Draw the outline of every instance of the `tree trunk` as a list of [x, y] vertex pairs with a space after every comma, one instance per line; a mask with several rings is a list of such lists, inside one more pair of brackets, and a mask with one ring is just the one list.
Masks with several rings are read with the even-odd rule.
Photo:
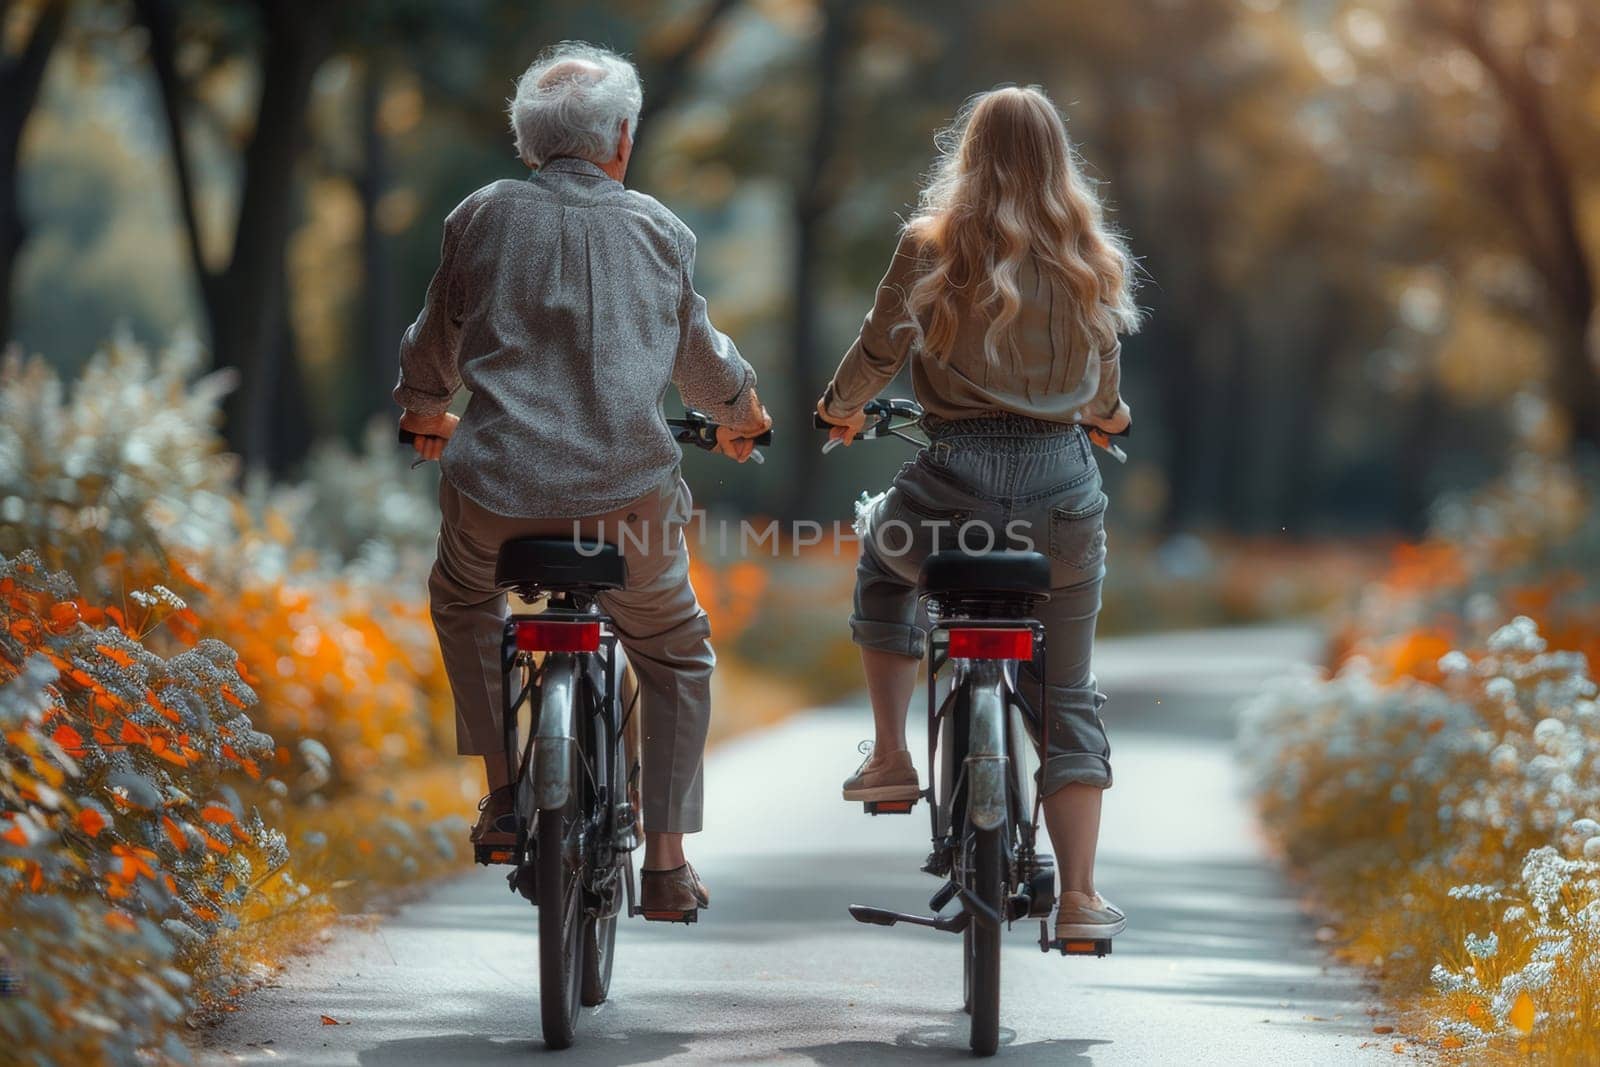
[[[842, 109], [839, 76], [852, 41], [855, 0], [823, 0], [823, 22], [815, 58], [816, 105], [804, 172], [794, 198], [793, 310], [791, 327], [790, 384], [797, 406], [821, 392], [812, 360], [819, 344], [821, 303], [820, 260], [824, 220], [836, 202], [835, 159]], [[816, 511], [821, 453], [816, 447], [797, 447], [791, 454], [796, 458], [787, 496], [779, 510], [788, 515], [810, 515]]]
[[313, 76], [330, 49], [329, 5], [310, 2], [291, 4], [268, 2], [262, 5], [265, 41], [261, 63], [262, 91], [254, 130], [244, 154], [244, 180], [230, 265], [216, 281], [217, 297], [210, 309], [218, 364], [239, 368], [241, 387], [230, 396], [226, 411], [229, 442], [249, 466], [267, 463], [274, 426], [274, 382], [278, 372], [271, 364], [281, 350], [275, 345], [276, 331], [292, 328], [281, 316], [286, 303], [285, 253], [293, 214], [296, 166], [303, 152]]
[[0, 62], [0, 346], [11, 336], [11, 296], [16, 266], [28, 234], [20, 203], [20, 155], [23, 132], [36, 102], [48, 62], [63, 28], [67, 6], [64, 0], [53, 0], [42, 9], [25, 44], [16, 56]]
[[184, 117], [187, 94], [176, 68], [177, 10], [169, 0], [136, 0], [136, 11], [150, 34], [151, 58], [160, 93], [191, 259], [205, 308], [216, 367], [237, 370], [239, 385], [225, 402], [225, 434], [231, 448], [250, 466], [269, 463], [269, 442], [284, 414], [275, 404], [277, 371], [271, 362], [294, 346], [278, 346], [279, 331], [287, 330], [284, 257], [292, 218], [295, 170], [303, 149], [312, 78], [331, 47], [332, 5], [305, 0], [291, 3], [261, 1], [264, 43], [260, 64], [262, 88], [255, 126], [244, 154], [241, 196], [230, 258], [225, 268], [217, 272], [204, 259], [194, 183], [188, 159]]
[[401, 332], [395, 295], [395, 273], [390, 243], [382, 228], [378, 210], [389, 182], [390, 164], [386, 139], [378, 121], [384, 85], [384, 64], [380, 58], [370, 59], [363, 84], [362, 107], [364, 150], [358, 189], [362, 207], [363, 319], [360, 373], [354, 375], [355, 391], [360, 395], [354, 407], [356, 416], [354, 429], [357, 435], [369, 419], [395, 410], [390, 394], [397, 380], [398, 350]]
[[1511, 157], [1529, 211], [1528, 221], [1537, 220], [1543, 225], [1524, 225], [1520, 236], [1534, 267], [1545, 278], [1553, 321], [1550, 350], [1555, 364], [1552, 398], [1570, 414], [1576, 439], [1600, 446], [1600, 375], [1591, 338], [1597, 313], [1595, 270], [1583, 229], [1579, 187], [1542, 90], [1519, 57], [1507, 57], [1498, 52], [1476, 9], [1470, 8], [1457, 19], [1445, 22], [1446, 32], [1480, 61], [1505, 106], [1507, 122], [1523, 151]]

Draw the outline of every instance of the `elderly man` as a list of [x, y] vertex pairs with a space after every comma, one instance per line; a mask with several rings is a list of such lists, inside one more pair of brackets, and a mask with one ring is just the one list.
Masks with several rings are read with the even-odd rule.
[[[703, 758], [714, 660], [707, 619], [690, 584], [683, 528], [692, 506], [679, 472], [681, 455], [659, 407], [670, 382], [685, 401], [723, 424], [718, 450], [742, 463], [770, 421], [755, 392], [755, 374], [728, 338], [713, 328], [692, 279], [696, 237], [658, 201], [623, 186], [642, 100], [638, 73], [628, 61], [605, 49], [571, 42], [545, 51], [518, 80], [509, 115], [519, 157], [533, 172], [526, 181], [499, 180], [469, 195], [445, 220], [441, 259], [421, 313], [402, 339], [396, 400], [406, 409], [399, 425], [417, 434], [418, 454], [442, 461], [442, 524], [429, 585], [433, 617], [456, 707], [458, 753], [484, 757], [489, 789], [472, 836], [483, 843], [506, 843], [512, 805], [501, 726], [499, 645], [506, 600], [493, 581], [497, 549], [505, 539], [632, 526], [646, 534], [644, 550], [626, 537], [627, 586], [600, 597], [639, 678], [643, 701], [643, 798], [646, 844], [641, 894], [646, 907], [686, 911], [709, 903], [707, 891], [683, 856], [682, 834], [701, 829]], [[460, 419], [446, 410], [463, 382], [471, 398]]]

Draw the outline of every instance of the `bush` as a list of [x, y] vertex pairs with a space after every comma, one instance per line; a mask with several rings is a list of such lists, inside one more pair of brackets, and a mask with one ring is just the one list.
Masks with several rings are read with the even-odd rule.
[[[401, 483], [398, 449], [363, 458], [322, 450], [309, 483], [238, 491], [216, 427], [225, 378], [199, 377], [196, 350], [178, 346], [155, 358], [121, 341], [96, 356], [70, 391], [43, 362], [8, 359], [0, 373], [0, 751], [0, 916], [6, 932], [2, 984], [20, 984], [18, 995], [0, 998], [0, 1034], [15, 1057], [63, 1064], [182, 1056], [174, 1026], [226, 1004], [345, 906], [366, 907], [374, 895], [461, 863], [461, 779], [436, 767], [451, 708], [424, 606], [422, 526], [432, 513], [425, 479]], [[354, 499], [353, 477], [368, 487], [358, 506], [338, 507]]]
[[[100, 610], [80, 601], [69, 578], [44, 570], [37, 556], [26, 552], [14, 560], [0, 558], [0, 756], [0, 899], [5, 903], [7, 966], [21, 992], [0, 1002], [0, 1030], [13, 1050], [94, 1058], [89, 1049], [113, 1050], [121, 1060], [166, 1041], [192, 1001], [214, 992], [204, 984], [222, 981], [218, 941], [256, 882], [287, 863], [286, 842], [233, 787], [261, 776], [261, 763], [273, 754], [273, 740], [255, 729], [245, 711], [256, 699], [238, 672], [233, 651], [212, 639], [165, 659]], [[168, 591], [130, 594], [158, 617], [184, 610]]]
[[[1600, 708], [1588, 656], [1570, 646], [1592, 644], [1593, 580], [1600, 565], [1600, 528], [1569, 471], [1532, 464], [1475, 497], [1446, 503], [1434, 538], [1401, 554], [1390, 580], [1368, 592], [1332, 679], [1294, 678], [1271, 688], [1243, 710], [1240, 747], [1256, 778], [1265, 823], [1344, 928], [1347, 956], [1374, 969], [1390, 993], [1420, 1008], [1436, 1044], [1564, 1062], [1600, 1061], [1600, 1037], [1592, 1026], [1600, 983]], [[1488, 621], [1512, 604], [1540, 606], [1561, 644], [1554, 644], [1529, 615], [1491, 629]]]

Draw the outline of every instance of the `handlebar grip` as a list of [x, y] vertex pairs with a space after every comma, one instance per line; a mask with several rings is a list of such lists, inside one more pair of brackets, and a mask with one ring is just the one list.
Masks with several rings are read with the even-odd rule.
[[438, 435], [420, 435], [412, 431], [401, 428], [398, 432], [398, 443], [404, 445], [411, 445], [420, 438], [426, 439], [435, 437]]

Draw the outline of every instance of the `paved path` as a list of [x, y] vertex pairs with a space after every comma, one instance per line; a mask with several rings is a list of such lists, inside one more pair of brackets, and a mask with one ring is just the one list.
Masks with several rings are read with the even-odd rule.
[[[570, 1065], [745, 1063], [936, 1063], [968, 1060], [957, 938], [921, 929], [859, 927], [844, 910], [853, 900], [920, 910], [936, 883], [916, 870], [926, 850], [926, 816], [869, 818], [837, 799], [838, 782], [854, 767], [856, 741], [870, 733], [864, 709], [821, 709], [717, 750], [708, 767], [709, 824], [691, 852], [716, 899], [695, 928], [623, 922], [611, 1002], [583, 1013], [575, 1049], [548, 1054], [537, 1039], [535, 915], [493, 870], [479, 869], [452, 881], [374, 929], [345, 931], [318, 957], [292, 964], [280, 987], [261, 991], [208, 1038], [208, 1062], [469, 1066], [540, 1061]], [[1002, 1061], [1009, 1064], [1323, 1064], [1395, 1059], [1389, 1040], [1372, 1037], [1365, 992], [1350, 974], [1328, 969], [1294, 898], [1264, 857], [1230, 754], [1232, 701], [1258, 679], [1314, 654], [1313, 638], [1303, 630], [1269, 629], [1166, 635], [1103, 642], [1096, 663], [1107, 692], [1117, 780], [1106, 801], [1100, 887], [1130, 913], [1129, 927], [1107, 960], [1047, 958], [1030, 939], [1035, 926], [1014, 929], [1003, 958]]]

